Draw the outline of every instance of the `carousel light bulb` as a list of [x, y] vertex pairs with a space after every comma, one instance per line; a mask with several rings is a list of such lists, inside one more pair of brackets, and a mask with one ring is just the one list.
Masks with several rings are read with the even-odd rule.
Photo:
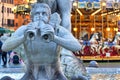
[[91, 31], [95, 31], [95, 27], [94, 29], [92, 26]]
[[110, 28], [108, 27], [105, 29], [108, 31], [110, 31]]
[[73, 6], [76, 7], [77, 6], [77, 2], [73, 2]]
[[25, 8], [29, 8], [29, 5], [25, 5]]
[[77, 29], [78, 28], [73, 28], [73, 32], [74, 30], [76, 33]]
[[118, 28], [115, 28], [115, 31], [118, 31]]
[[102, 6], [106, 6], [106, 3], [104, 2], [103, 1]]

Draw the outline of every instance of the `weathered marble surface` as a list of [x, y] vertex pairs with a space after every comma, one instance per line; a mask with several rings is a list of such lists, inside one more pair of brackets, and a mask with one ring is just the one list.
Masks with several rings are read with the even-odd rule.
[[72, 4], [72, 0], [37, 0], [37, 2], [44, 3], [48, 4], [50, 6], [51, 10], [52, 13], [57, 12], [61, 15], [61, 20], [62, 18], [61, 22], [61, 25], [70, 31], [71, 31], [71, 12]]
[[69, 78], [73, 77], [71, 76], [76, 76], [76, 77], [80, 76], [84, 76], [85, 77], [87, 73], [86, 74], [86, 69], [84, 65], [83, 64], [82, 60], [76, 58], [71, 51], [65, 50], [67, 49], [62, 49], [61, 54], [61, 65], [63, 66], [61, 66], [65, 75]]

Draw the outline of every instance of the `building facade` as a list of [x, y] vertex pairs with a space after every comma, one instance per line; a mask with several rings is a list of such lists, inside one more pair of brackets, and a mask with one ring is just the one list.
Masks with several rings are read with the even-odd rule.
[[14, 2], [13, 4], [14, 0], [0, 0], [0, 27], [9, 28], [7, 29], [12, 29], [13, 31], [14, 27], [14, 12], [13, 14], [12, 9], [14, 6]]
[[[17, 10], [14, 14], [15, 18], [14, 19], [14, 30], [18, 29], [19, 27], [28, 23], [29, 23], [30, 19], [29, 13], [23, 12], [25, 11], [21, 9], [22, 6], [25, 7], [26, 3], [28, 6], [28, 0], [14, 0], [14, 4], [17, 8]], [[25, 6], [23, 6], [23, 5], [24, 5]], [[19, 8], [18, 9], [18, 7], [19, 7]], [[19, 10], [20, 9], [22, 10]]]

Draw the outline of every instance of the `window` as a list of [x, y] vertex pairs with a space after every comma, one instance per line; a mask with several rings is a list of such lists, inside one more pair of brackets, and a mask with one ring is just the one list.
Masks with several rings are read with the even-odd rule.
[[8, 26], [14, 26], [14, 20], [10, 19], [8, 19], [7, 22]]
[[16, 28], [18, 25], [18, 23], [16, 23]]
[[10, 12], [8, 7], [7, 9], [7, 13], [9, 13]]
[[13, 4], [13, 0], [10, 0], [10, 3]]

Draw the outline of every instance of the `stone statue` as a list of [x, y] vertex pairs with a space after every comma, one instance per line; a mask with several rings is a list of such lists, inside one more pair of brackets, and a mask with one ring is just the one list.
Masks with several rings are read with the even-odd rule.
[[52, 13], [57, 12], [60, 14], [62, 21], [61, 20], [61, 25], [70, 31], [71, 31], [71, 11], [72, 5], [71, 7], [72, 1], [70, 0], [37, 0], [37, 2], [43, 3], [47, 3], [50, 7], [52, 11]]
[[[66, 75], [68, 79], [70, 79], [74, 77], [75, 78], [79, 78], [81, 80], [82, 79], [83, 80], [87, 80], [86, 74], [86, 70], [81, 60], [81, 62], [74, 56], [76, 55], [72, 55], [74, 54], [70, 51], [64, 48], [62, 48], [60, 52], [61, 54], [60, 53], [61, 57], [61, 61], [60, 59], [62, 69], [65, 75], [65, 77]], [[62, 35], [60, 34], [59, 33], [59, 29], [61, 29], [61, 27], [64, 27], [60, 25], [61, 21], [61, 19], [58, 13], [53, 13], [50, 18], [50, 22], [48, 23], [53, 26], [54, 26], [55, 30], [56, 28], [56, 34], [58, 35]]]
[[8, 51], [13, 49], [22, 44], [24, 45], [25, 52], [27, 59], [27, 70], [25, 74], [21, 79], [22, 80], [67, 80], [67, 79], [64, 75], [60, 67], [60, 53], [61, 47], [62, 47], [71, 51], [76, 51], [80, 50], [81, 47], [77, 39], [74, 38], [72, 34], [68, 30], [63, 27], [56, 27], [49, 23], [50, 16], [51, 14], [51, 10], [47, 4], [41, 3], [35, 3], [32, 7], [31, 13], [32, 23], [31, 21], [28, 25], [24, 25], [17, 29], [13, 35], [5, 41], [2, 47], [3, 52], [4, 51]]
[[77, 78], [73, 80], [79, 79], [77, 80], [89, 80], [88, 77], [89, 75], [85, 72], [87, 72], [85, 66], [83, 64], [82, 60], [78, 59], [80, 58], [75, 58], [77, 57], [73, 54], [72, 53], [72, 52], [68, 50], [63, 48], [61, 52], [61, 65], [63, 66], [61, 66], [66, 77], [70, 80], [73, 78]]

